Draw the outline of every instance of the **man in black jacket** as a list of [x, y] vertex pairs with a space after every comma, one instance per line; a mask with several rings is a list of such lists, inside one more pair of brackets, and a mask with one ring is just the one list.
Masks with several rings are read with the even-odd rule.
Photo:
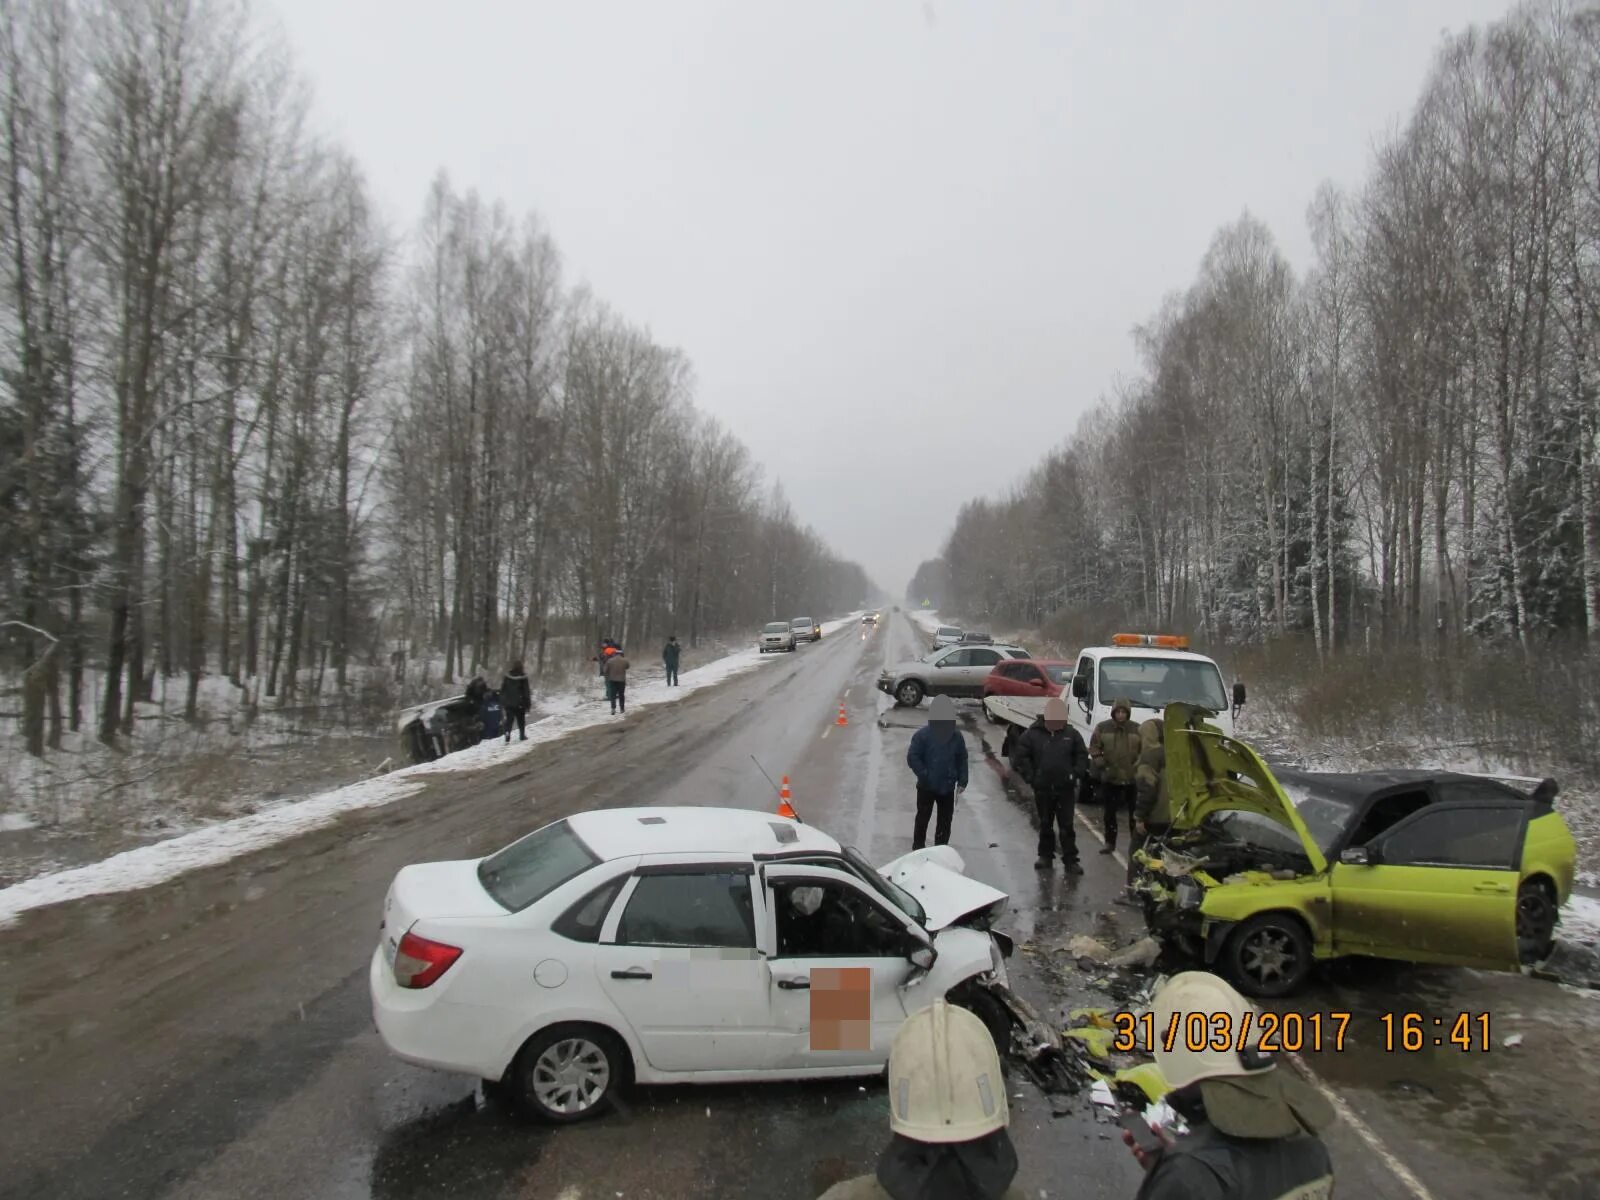
[[1081, 873], [1074, 827], [1075, 795], [1087, 768], [1088, 756], [1081, 736], [1070, 726], [1067, 706], [1060, 697], [1048, 699], [1040, 718], [1020, 737], [1012, 755], [1011, 766], [1033, 789], [1039, 822], [1038, 860], [1035, 869], [1051, 870], [1056, 847], [1056, 833], [1059, 828], [1063, 869], [1069, 872]]
[[521, 740], [526, 740], [525, 719], [531, 707], [531, 686], [519, 659], [512, 663], [501, 683], [500, 694], [504, 715], [505, 726], [504, 741], [510, 743], [513, 723], [517, 727]]

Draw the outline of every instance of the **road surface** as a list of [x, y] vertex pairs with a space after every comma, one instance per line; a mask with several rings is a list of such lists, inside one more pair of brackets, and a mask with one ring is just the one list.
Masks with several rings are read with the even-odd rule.
[[[479, 856], [548, 821], [583, 808], [637, 804], [695, 804], [771, 808], [776, 799], [753, 762], [791, 778], [799, 814], [882, 863], [909, 848], [911, 804], [904, 748], [927, 711], [895, 710], [871, 686], [881, 664], [920, 649], [920, 634], [899, 614], [871, 632], [848, 629], [717, 687], [535, 749], [512, 765], [434, 777], [419, 795], [157, 888], [36, 910], [0, 934], [0, 1164], [0, 1197], [525, 1198], [811, 1197], [871, 1165], [888, 1132], [882, 1087], [854, 1082], [642, 1089], [606, 1119], [560, 1130], [523, 1124], [483, 1098], [475, 1080], [414, 1068], [388, 1057], [372, 1028], [365, 983], [383, 895], [395, 870], [412, 861]], [[1384, 1055], [1366, 1031], [1342, 1054], [1305, 1055], [1306, 1065], [1347, 1103], [1350, 1118], [1330, 1135], [1342, 1194], [1378, 1197], [1575, 1195], [1567, 1181], [1594, 1175], [1600, 1160], [1580, 1113], [1600, 1113], [1593, 1079], [1575, 1079], [1574, 1062], [1595, 1063], [1597, 1000], [1537, 981], [1456, 971], [1371, 968], [1333, 975], [1297, 1005], [1305, 1011], [1348, 1009], [1374, 1021], [1378, 1012], [1418, 1007], [1433, 1014], [1492, 1006], [1499, 1032], [1525, 1031], [1524, 1047], [1476, 1057], [1452, 1052]], [[982, 758], [985, 730], [964, 707], [975, 776], [957, 811], [953, 839], [972, 873], [1011, 894], [1015, 986], [1044, 1013], [1112, 1001], [1054, 948], [1075, 932], [1131, 939], [1138, 917], [1113, 903], [1123, 872], [1082, 826], [1085, 876], [1035, 873], [1034, 834], [1025, 803]], [[1012, 1127], [1028, 1196], [1131, 1197], [1140, 1176], [1112, 1126], [1095, 1118], [1082, 1096], [1059, 1118], [1029, 1082], [1013, 1076]], [[834, 724], [842, 699], [851, 723]]]

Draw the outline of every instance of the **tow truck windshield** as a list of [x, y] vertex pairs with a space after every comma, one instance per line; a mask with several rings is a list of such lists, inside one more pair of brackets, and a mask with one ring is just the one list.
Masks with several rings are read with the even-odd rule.
[[1208, 661], [1143, 657], [1108, 657], [1100, 660], [1099, 694], [1107, 703], [1126, 696], [1137, 708], [1160, 709], [1171, 703], [1186, 703], [1217, 712], [1226, 712], [1229, 704], [1220, 673], [1216, 666]]

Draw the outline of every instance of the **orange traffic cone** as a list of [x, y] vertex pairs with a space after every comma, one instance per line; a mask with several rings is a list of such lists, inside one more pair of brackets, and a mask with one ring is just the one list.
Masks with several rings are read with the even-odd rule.
[[797, 819], [797, 815], [791, 803], [791, 794], [788, 775], [783, 775], [780, 790], [780, 804], [777, 810], [777, 815], [792, 819]]
[[845, 704], [840, 702], [836, 726], [847, 726], [848, 722], [845, 709]]

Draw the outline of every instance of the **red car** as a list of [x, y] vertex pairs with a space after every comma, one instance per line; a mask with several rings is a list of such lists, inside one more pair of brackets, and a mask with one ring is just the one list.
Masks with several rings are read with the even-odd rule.
[[998, 663], [984, 679], [982, 693], [984, 697], [995, 695], [1033, 697], [1059, 695], [1065, 683], [1073, 675], [1074, 665], [1072, 661], [1037, 659], [1013, 659]]

